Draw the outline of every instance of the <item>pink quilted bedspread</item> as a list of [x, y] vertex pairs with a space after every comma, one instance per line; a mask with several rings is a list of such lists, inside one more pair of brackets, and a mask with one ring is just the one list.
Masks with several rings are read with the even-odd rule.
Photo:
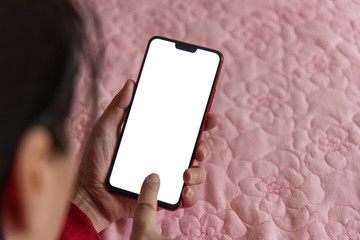
[[[216, 1], [204, 0], [108, 0], [99, 2], [98, 9], [104, 29], [106, 43], [105, 76], [98, 82], [100, 109], [104, 108], [123, 85], [127, 78], [136, 79], [148, 39], [154, 35], [161, 35], [217, 49], [223, 53], [225, 60], [211, 111], [219, 114], [222, 119], [221, 126], [203, 135], [213, 149], [210, 157], [201, 165], [207, 170], [208, 176], [204, 184], [196, 188], [200, 195], [200, 202], [194, 207], [173, 212], [162, 210], [158, 213], [158, 231], [168, 238], [189, 239], [360, 239], [360, 0], [221, 0]], [[79, 148], [85, 130], [84, 123], [90, 107], [83, 101], [78, 101], [72, 119], [72, 132]], [[128, 239], [131, 233], [132, 219], [122, 219], [108, 228], [102, 235], [104, 239]]]

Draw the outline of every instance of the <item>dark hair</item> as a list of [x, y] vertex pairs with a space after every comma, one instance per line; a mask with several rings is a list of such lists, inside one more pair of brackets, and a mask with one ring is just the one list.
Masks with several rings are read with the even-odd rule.
[[[38, 125], [46, 127], [51, 133], [53, 137], [54, 148], [59, 151], [65, 151], [67, 146], [65, 131], [65, 121], [71, 109], [74, 82], [79, 68], [79, 59], [87, 42], [86, 31], [83, 14], [68, 0], [6, 0], [0, 2], [0, 144], [0, 194], [4, 189], [5, 180], [11, 168], [16, 148], [21, 137], [30, 127]], [[90, 66], [92, 79], [96, 78], [96, 60], [92, 58]], [[89, 50], [86, 57], [95, 57]], [[91, 14], [96, 19], [95, 14]]]

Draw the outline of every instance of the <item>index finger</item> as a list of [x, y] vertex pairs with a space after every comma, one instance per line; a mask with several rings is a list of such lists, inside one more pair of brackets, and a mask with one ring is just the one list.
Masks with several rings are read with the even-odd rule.
[[156, 230], [157, 198], [158, 192], [160, 185], [160, 180], [157, 174], [153, 173], [146, 177], [143, 183], [137, 202], [135, 209], [133, 227], [133, 232], [141, 234], [142, 233], [148, 233], [155, 232]]

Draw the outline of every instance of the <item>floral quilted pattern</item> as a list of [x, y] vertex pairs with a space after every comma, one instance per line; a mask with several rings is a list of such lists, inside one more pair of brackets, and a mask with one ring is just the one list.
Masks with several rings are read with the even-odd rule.
[[[252, 174], [248, 174], [245, 178], [239, 181], [240, 195], [232, 200], [231, 205], [240, 218], [250, 225], [258, 225], [271, 219], [278, 227], [287, 231], [293, 231], [302, 227], [307, 223], [309, 216], [307, 205], [311, 204], [311, 200], [306, 196], [316, 195], [323, 196], [324, 192], [317, 177], [313, 175], [304, 176], [299, 172], [300, 166], [300, 159], [294, 154], [288, 151], [281, 150], [269, 154], [262, 159], [254, 162], [245, 161], [241, 161], [241, 166], [233, 166], [239, 163], [234, 162], [229, 166], [228, 175], [234, 180], [239, 178], [234, 169], [241, 167], [248, 168]], [[307, 181], [311, 181], [313, 185], [311, 189], [302, 188]], [[247, 207], [248, 203], [256, 205], [255, 209]], [[290, 223], [289, 219], [294, 219]]]
[[[353, 143], [347, 141], [349, 133], [344, 129], [340, 127], [334, 119], [322, 119], [325, 120], [321, 122], [322, 126], [314, 127], [309, 131], [309, 134], [311, 141], [306, 147], [307, 155], [305, 159], [305, 163], [309, 169], [315, 173], [319, 174], [323, 174], [330, 173], [338, 169], [343, 169], [347, 166], [348, 162], [348, 158], [359, 155], [359, 148]], [[326, 126], [326, 120], [330, 121], [329, 122], [330, 126]]]
[[[196, 189], [200, 195], [200, 202], [194, 207], [173, 212], [162, 210], [158, 213], [158, 231], [167, 237], [177, 239], [360, 239], [360, 17], [360, 0], [241, 0], [197, 0], [133, 0], [107, 0], [96, 4], [103, 26], [106, 49], [104, 72], [102, 79], [98, 83], [100, 113], [128, 78], [136, 79], [147, 41], [154, 35], [160, 35], [214, 48], [223, 52], [225, 60], [214, 100], [212, 110], [223, 118], [219, 128], [203, 135], [213, 149], [210, 157], [202, 165], [207, 171], [207, 181]], [[71, 131], [75, 141], [75, 146], [79, 149], [88, 129], [86, 125], [91, 106], [89, 98], [83, 90], [88, 84], [87, 77], [82, 77], [79, 83], [71, 123]], [[102, 233], [104, 239], [128, 239], [131, 232], [132, 219], [122, 219]]]

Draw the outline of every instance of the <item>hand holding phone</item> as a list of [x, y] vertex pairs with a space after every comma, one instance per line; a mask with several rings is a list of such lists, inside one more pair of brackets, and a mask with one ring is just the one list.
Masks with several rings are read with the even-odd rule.
[[151, 173], [156, 173], [160, 176], [161, 184], [158, 197], [158, 206], [173, 210], [179, 207], [181, 203], [181, 193], [184, 187], [183, 172], [192, 165], [194, 159], [196, 147], [200, 141], [206, 116], [210, 108], [223, 59], [221, 54], [217, 51], [181, 42], [160, 37], [153, 37], [149, 42], [133, 96], [120, 138], [118, 148], [110, 172], [107, 185], [110, 190], [132, 198], [137, 198], [144, 178]]
[[[133, 217], [136, 202], [132, 199], [122, 197], [108, 191], [105, 187], [114, 152], [117, 148], [118, 140], [120, 136], [120, 130], [123, 125], [126, 112], [131, 100], [135, 83], [134, 81], [128, 80], [120, 91], [113, 99], [99, 119], [96, 122], [92, 130], [85, 148], [79, 171], [79, 177], [72, 200], [91, 220], [97, 231], [100, 232], [118, 219]], [[205, 179], [206, 171], [201, 167], [193, 167], [186, 170], [184, 174], [184, 180], [187, 186], [183, 189], [182, 196], [182, 207], [191, 207], [195, 205], [198, 200], [198, 193], [193, 190], [192, 186], [202, 184]], [[205, 160], [206, 156], [210, 151], [210, 146], [202, 139], [196, 150], [196, 160], [201, 162]], [[215, 128], [218, 124], [220, 119], [216, 114], [209, 113], [205, 124], [204, 131]], [[179, 127], [183, 126], [174, 126], [174, 128]], [[191, 174], [193, 177], [189, 178]]]

